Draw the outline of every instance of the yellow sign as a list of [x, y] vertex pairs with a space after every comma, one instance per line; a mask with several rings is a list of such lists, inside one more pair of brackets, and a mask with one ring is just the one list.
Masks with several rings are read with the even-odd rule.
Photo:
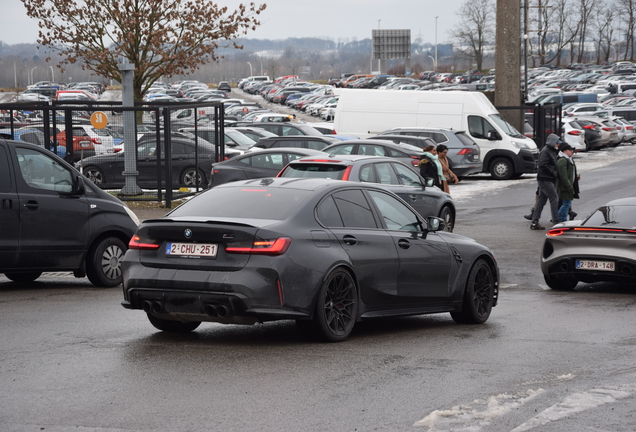
[[103, 129], [108, 123], [108, 119], [105, 113], [104, 112], [100, 112], [98, 111], [93, 113], [90, 118], [91, 124], [91, 125], [97, 129]]

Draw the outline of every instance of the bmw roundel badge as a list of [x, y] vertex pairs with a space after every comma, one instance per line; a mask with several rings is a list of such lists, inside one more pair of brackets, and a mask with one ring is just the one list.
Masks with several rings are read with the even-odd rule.
[[184, 236], [187, 238], [191, 238], [192, 236], [192, 230], [190, 229], [185, 229], [184, 232]]

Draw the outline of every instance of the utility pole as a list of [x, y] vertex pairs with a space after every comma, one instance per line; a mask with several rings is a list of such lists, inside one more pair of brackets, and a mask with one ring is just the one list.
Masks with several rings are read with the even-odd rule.
[[[497, 0], [496, 15], [496, 58], [495, 67], [496, 71], [495, 100], [495, 106], [502, 106], [518, 107], [522, 105], [521, 94], [520, 70], [521, 66], [520, 37], [520, 5], [518, 0]], [[500, 113], [505, 119], [519, 130], [523, 130], [523, 110], [504, 110]]]

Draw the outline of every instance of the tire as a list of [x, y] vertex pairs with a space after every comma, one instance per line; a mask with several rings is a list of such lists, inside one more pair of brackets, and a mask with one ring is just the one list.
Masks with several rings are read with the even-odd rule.
[[10, 273], [5, 273], [5, 276], [12, 281], [18, 283], [27, 283], [35, 281], [43, 272], [26, 272], [14, 273], [8, 272]]
[[87, 257], [86, 264], [86, 274], [91, 283], [99, 287], [114, 287], [122, 283], [122, 275], [121, 262], [127, 249], [123, 242], [117, 238], [113, 237], [109, 237], [102, 240], [91, 248]]
[[197, 328], [202, 323], [197, 321], [185, 322], [178, 321], [172, 320], [168, 320], [162, 319], [150, 314], [147, 314], [149, 320], [154, 327], [162, 331], [169, 332], [183, 333], [187, 333], [191, 332]]
[[83, 174], [93, 183], [98, 186], [101, 186], [105, 181], [105, 179], [103, 173], [99, 168], [92, 166], [85, 169], [83, 169]]
[[444, 206], [440, 212], [439, 217], [440, 218], [442, 219], [446, 222], [445, 226], [444, 231], [451, 232], [453, 231], [455, 219], [453, 215], [452, 211], [448, 206]]
[[473, 266], [467, 280], [461, 312], [451, 312], [451, 316], [455, 322], [467, 324], [482, 324], [488, 319], [491, 312], [494, 301], [494, 290], [495, 282], [491, 267], [486, 261], [479, 259]]
[[490, 172], [493, 178], [497, 180], [507, 180], [513, 177], [514, 172], [514, 168], [512, 164], [509, 159], [503, 158], [496, 158], [490, 165]]
[[315, 315], [311, 325], [313, 332], [319, 339], [330, 342], [337, 342], [344, 341], [350, 334], [354, 326], [357, 317], [358, 303], [358, 295], [357, 288], [353, 279], [349, 272], [341, 268], [332, 271], [327, 277], [321, 288], [316, 307]]
[[544, 274], [544, 279], [546, 283], [550, 288], [554, 290], [565, 291], [571, 291], [578, 285], [578, 281], [572, 280], [565, 280], [557, 278], [554, 278]]
[[197, 171], [197, 169], [193, 167], [188, 168], [182, 173], [180, 182], [182, 186], [189, 187], [203, 186], [203, 184], [207, 184], [205, 174], [200, 170]]

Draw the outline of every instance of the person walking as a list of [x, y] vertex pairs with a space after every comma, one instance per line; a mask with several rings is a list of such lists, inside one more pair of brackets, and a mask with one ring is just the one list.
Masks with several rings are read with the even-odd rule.
[[418, 165], [420, 169], [420, 175], [424, 178], [432, 178], [434, 185], [443, 190], [442, 182], [443, 174], [443, 169], [438, 157], [436, 147], [431, 144], [423, 149], [423, 154]]
[[562, 142], [558, 136], [554, 134], [550, 134], [546, 140], [546, 144], [539, 154], [537, 178], [539, 189], [538, 199], [532, 217], [532, 222], [530, 228], [533, 230], [542, 230], [546, 229], [539, 223], [542, 211], [545, 205], [549, 200], [553, 223], [558, 223], [559, 219], [558, 214], [558, 198], [555, 186], [557, 179], [557, 163], [558, 147]]
[[438, 159], [442, 167], [443, 177], [442, 181], [443, 191], [450, 194], [450, 189], [449, 184], [455, 184], [459, 183], [458, 177], [451, 171], [450, 167], [450, 163], [448, 159], [447, 160], [448, 147], [442, 144], [437, 146], [437, 153]]
[[574, 149], [566, 143], [559, 145], [560, 151], [557, 160], [557, 176], [556, 188], [558, 196], [561, 202], [561, 205], [558, 211], [559, 222], [564, 222], [568, 220], [572, 204], [573, 199], [579, 198], [579, 184], [578, 186], [579, 177], [573, 157]]

